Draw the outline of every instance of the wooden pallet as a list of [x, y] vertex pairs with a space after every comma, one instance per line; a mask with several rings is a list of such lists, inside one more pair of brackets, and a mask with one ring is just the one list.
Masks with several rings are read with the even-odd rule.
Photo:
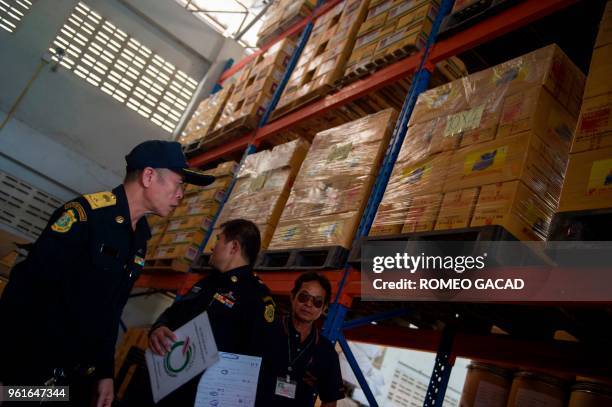
[[271, 116], [271, 120], [275, 120], [280, 117], [284, 116], [292, 111], [296, 110], [305, 105], [321, 98], [329, 93], [334, 87], [328, 84], [323, 84], [317, 88], [312, 90], [306, 94], [282, 106], [278, 107], [272, 112]]
[[[239, 136], [243, 135], [256, 128], [258, 120], [255, 115], [246, 115], [224, 126], [209, 133], [200, 143], [197, 150], [197, 154], [201, 151], [216, 147]], [[195, 154], [192, 149], [192, 154]]]
[[142, 271], [149, 272], [153, 271], [176, 272], [188, 272], [191, 266], [183, 261], [178, 259], [150, 259], [145, 261], [145, 265]]
[[294, 249], [266, 250], [261, 252], [254, 268], [255, 270], [269, 271], [292, 270], [318, 270], [339, 268], [344, 266], [348, 253], [348, 249], [340, 246], [323, 246], [325, 247], [303, 248]]
[[515, 237], [501, 226], [497, 225], [475, 227], [447, 230], [408, 233], [380, 236], [369, 236], [363, 237], [355, 244], [350, 253], [347, 262], [357, 269], [361, 266], [362, 258], [362, 247], [365, 243], [372, 242], [399, 241], [497, 241], [517, 241]]
[[371, 74], [400, 60], [408, 57], [419, 51], [415, 45], [407, 45], [388, 54], [385, 54], [377, 58], [365, 63], [361, 63], [357, 65], [350, 71], [345, 73], [344, 77], [337, 80], [333, 85], [337, 88], [345, 86]]
[[612, 207], [607, 209], [587, 210], [581, 211], [563, 212], [555, 214], [550, 226], [548, 240], [553, 241], [605, 241], [612, 240]]

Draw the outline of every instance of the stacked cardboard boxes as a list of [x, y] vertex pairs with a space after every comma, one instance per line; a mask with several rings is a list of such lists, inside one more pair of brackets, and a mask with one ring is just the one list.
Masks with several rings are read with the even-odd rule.
[[206, 232], [212, 227], [212, 221], [218, 210], [238, 166], [234, 161], [222, 163], [214, 169], [204, 172], [217, 178], [214, 183], [204, 187], [188, 185], [185, 190], [185, 195], [180, 204], [167, 219], [157, 220], [152, 229], [152, 235], [147, 254], [147, 260], [171, 260], [177, 271], [185, 271], [195, 259]]
[[213, 136], [240, 125], [244, 127], [254, 128], [268, 106], [277, 87], [282, 79], [287, 66], [295, 47], [295, 38], [288, 37], [275, 44], [244, 67], [236, 77], [235, 86], [229, 98], [215, 127]]
[[360, 26], [354, 48], [346, 65], [346, 75], [376, 61], [380, 64], [384, 64], [386, 59], [392, 59], [405, 56], [424, 48], [438, 10], [438, 1], [432, 0], [371, 0], [365, 21]]
[[299, 172], [270, 244], [269, 249], [281, 249], [335, 246], [350, 247], [364, 208], [368, 198], [397, 116], [397, 112], [391, 108], [380, 112], [317, 134]]
[[311, 144], [301, 137], [293, 141], [277, 146], [270, 150], [265, 150], [247, 157], [242, 168], [238, 174], [236, 183], [215, 224], [216, 227], [204, 251], [206, 253], [211, 253], [216, 242], [216, 237], [222, 224], [228, 220], [240, 218], [249, 220], [257, 224], [261, 235], [261, 250], [267, 249], [281, 214], [289, 197], [289, 193], [302, 163]]
[[314, 96], [318, 96], [330, 89], [333, 84], [344, 75], [344, 68], [352, 50], [357, 32], [365, 16], [369, 0], [344, 0], [316, 20], [310, 37], [300, 57], [277, 106], [276, 114], [280, 114], [288, 111]]
[[612, 207], [612, 45], [612, 1], [609, 1], [606, 7], [593, 53], [584, 94], [584, 99], [573, 142], [559, 208], [560, 212], [608, 208]]
[[260, 47], [267, 43], [272, 39], [286, 30], [297, 21], [307, 17], [312, 11], [316, 4], [316, 0], [274, 0], [266, 12], [262, 20], [262, 24], [258, 33], [258, 38], [257, 45]]
[[519, 239], [536, 240], [545, 238], [551, 217], [557, 207], [571, 140], [571, 134], [576, 122], [580, 97], [584, 84], [584, 76], [556, 45], [551, 45], [507, 62], [423, 93], [418, 99], [409, 124], [408, 132], [370, 234], [374, 235], [450, 229], [497, 224], [502, 225]]
[[185, 147], [203, 140], [206, 136], [215, 126], [221, 115], [227, 101], [233, 89], [233, 84], [224, 88], [218, 92], [210, 96], [201, 102], [189, 121], [178, 140]]

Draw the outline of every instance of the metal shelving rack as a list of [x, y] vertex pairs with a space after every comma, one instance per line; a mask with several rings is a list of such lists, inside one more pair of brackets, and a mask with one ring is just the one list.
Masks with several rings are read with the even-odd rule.
[[[192, 158], [189, 165], [200, 167], [220, 159], [228, 154], [244, 151], [243, 159], [269, 138], [303, 121], [314, 118], [413, 74], [412, 84], [405, 101], [355, 238], [367, 235], [390, 176], [394, 164], [405, 136], [410, 115], [419, 94], [427, 89], [428, 81], [436, 63], [502, 36], [578, 2], [578, 0], [528, 0], [521, 2], [462, 31], [438, 42], [436, 37], [443, 17], [450, 12], [454, 0], [443, 0], [426, 48], [422, 51], [388, 66], [268, 124], [269, 116], [276, 104], [309, 36], [314, 20], [337, 4], [340, 0], [320, 1], [311, 16], [297, 23], [276, 39], [223, 73], [220, 82], [226, 79], [274, 43], [287, 36], [303, 31], [284, 77], [257, 129], [225, 144]], [[448, 328], [443, 331], [412, 329], [395, 326], [379, 325], [373, 326], [373, 322], [401, 316], [414, 311], [409, 307], [380, 313], [351, 321], [344, 321], [354, 300], [360, 296], [360, 272], [348, 266], [343, 269], [322, 272], [331, 280], [335, 295], [322, 331], [331, 340], [340, 344], [371, 406], [378, 406], [348, 345], [347, 339], [437, 352], [436, 362], [424, 406], [442, 406], [444, 396], [454, 359], [459, 356], [536, 368], [551, 367], [561, 372], [580, 374], [605, 374], [610, 371], [606, 361], [597, 351], [578, 342], [561, 343], [557, 341], [539, 342], [494, 336], [455, 334]], [[143, 274], [136, 284], [141, 287], [178, 291], [179, 295], [189, 289], [202, 276], [188, 273], [184, 274]], [[258, 273], [274, 294], [285, 296], [289, 295], [295, 276], [295, 271]]]

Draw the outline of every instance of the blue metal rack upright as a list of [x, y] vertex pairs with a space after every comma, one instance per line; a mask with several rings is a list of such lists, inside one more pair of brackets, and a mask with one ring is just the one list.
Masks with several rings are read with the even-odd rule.
[[[353, 245], [362, 237], [368, 235], [379, 205], [382, 199], [392, 171], [407, 132], [409, 120], [419, 95], [427, 89], [433, 67], [425, 65], [430, 51], [435, 41], [441, 24], [444, 17], [449, 14], [453, 4], [454, 0], [442, 0], [441, 4], [429, 37], [418, 69], [415, 74], [408, 94], [403, 105], [388, 147], [357, 231]], [[374, 407], [379, 406], [368, 384], [342, 332], [348, 326], [355, 325], [351, 322], [345, 324], [344, 320], [348, 311], [347, 307], [339, 302], [351, 268], [347, 263], [344, 269], [344, 274], [337, 291], [334, 302], [330, 305], [328, 315], [323, 328], [323, 334], [333, 343], [339, 343], [370, 405]], [[441, 407], [452, 367], [448, 355], [452, 346], [452, 336], [448, 331], [439, 350], [429, 386], [428, 397], [430, 392], [434, 395], [425, 399], [424, 406]], [[384, 313], [364, 319], [361, 323], [369, 323], [397, 315], [390, 313]], [[405, 313], [404, 309], [397, 313]]]

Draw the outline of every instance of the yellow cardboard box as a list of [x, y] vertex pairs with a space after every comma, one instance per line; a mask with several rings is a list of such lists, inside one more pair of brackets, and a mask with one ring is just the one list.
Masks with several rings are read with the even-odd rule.
[[445, 193], [435, 225], [435, 230], [444, 230], [461, 228], [465, 228], [469, 226], [479, 193], [480, 188], [476, 187], [462, 190]]
[[502, 138], [512, 136], [530, 130], [548, 143], [555, 144], [560, 151], [568, 151], [577, 121], [567, 110], [556, 101], [544, 87], [537, 86], [509, 96], [504, 101], [497, 137]]
[[391, 176], [390, 182], [397, 183], [399, 188], [403, 188], [413, 194], [418, 195], [441, 192], [448, 171], [452, 153], [444, 152], [427, 158], [417, 163], [407, 162], [397, 162]]
[[400, 233], [412, 198], [394, 195], [390, 196], [386, 192], [385, 196], [379, 206], [373, 223], [369, 232], [369, 236], [378, 236], [396, 234]]
[[185, 196], [181, 201], [181, 205], [191, 205], [201, 203], [210, 203], [214, 202], [219, 203], [224, 199], [225, 195], [225, 190], [212, 189], [212, 190], [201, 191], [201, 192]]
[[285, 222], [281, 220], [276, 229], [269, 247], [271, 249], [280, 249], [310, 247], [333, 246], [338, 245], [350, 249], [355, 232], [360, 221], [360, 217], [358, 212], [346, 212], [329, 216], [323, 216], [304, 219], [298, 219]]
[[585, 99], [583, 104], [571, 150], [572, 153], [612, 146], [612, 93], [598, 96], [593, 98]]
[[361, 25], [358, 32], [358, 37], [372, 30], [381, 26], [385, 23], [387, 11], [388, 11], [394, 2], [391, 0], [386, 0], [369, 9], [365, 21]]
[[451, 161], [444, 186], [444, 192], [502, 182], [514, 180], [521, 180], [549, 202], [558, 202], [562, 181], [562, 175], [567, 159], [567, 154], [557, 151], [531, 132], [525, 132], [519, 135], [474, 145], [456, 151]]
[[612, 65], [612, 43], [600, 47], [593, 50], [590, 67], [586, 82], [584, 97], [585, 99], [608, 93], [612, 93]]
[[399, 29], [403, 27], [409, 27], [416, 24], [422, 24], [424, 19], [428, 19], [433, 22], [438, 11], [438, 6], [429, 0], [419, 2], [403, 1], [389, 10], [387, 18], [387, 24], [394, 21], [396, 29]]
[[150, 227], [151, 234], [154, 236], [163, 233], [168, 223], [168, 218], [163, 218], [163, 221], [156, 223]]
[[571, 155], [566, 173], [559, 206], [559, 212], [607, 208], [612, 207], [612, 147], [608, 147], [601, 149], [583, 152]]
[[595, 45], [595, 49], [606, 45], [612, 43], [612, 2], [608, 1], [601, 21], [599, 26], [599, 30]]
[[165, 259], [169, 259], [178, 260], [186, 263], [190, 263], [196, 258], [198, 251], [198, 246], [193, 245], [188, 243], [180, 244], [161, 246], [163, 245], [158, 246], [155, 251], [151, 258], [157, 260]]
[[542, 240], [546, 238], [553, 211], [552, 207], [539, 198], [533, 191], [520, 181], [510, 181], [512, 182], [499, 183], [483, 186], [471, 221], [471, 226], [476, 227], [488, 225], [501, 225], [519, 240]]
[[166, 230], [166, 232], [172, 232], [181, 230], [192, 229], [199, 229], [208, 230], [212, 225], [212, 216], [206, 215], [197, 215], [195, 216], [188, 216], [175, 218], [171, 218], [168, 223]]
[[406, 215], [404, 224], [401, 231], [403, 233], [421, 232], [433, 230], [435, 222], [439, 212], [441, 203], [444, 195], [438, 192], [437, 194], [422, 195], [413, 197]]
[[173, 216], [177, 217], [182, 216], [203, 215], [214, 216], [217, 212], [220, 206], [219, 202], [213, 201], [205, 201], [203, 202], [198, 202], [191, 204], [187, 203], [183, 203], [176, 208]]
[[459, 79], [426, 91], [420, 94], [415, 105], [409, 124], [429, 121], [435, 118], [470, 109], [466, 96], [463, 80]]
[[162, 236], [159, 242], [160, 245], [170, 245], [182, 243], [187, 243], [198, 246], [201, 244], [204, 238], [204, 233], [201, 229], [199, 230], [190, 230], [174, 232], [167, 233]]

